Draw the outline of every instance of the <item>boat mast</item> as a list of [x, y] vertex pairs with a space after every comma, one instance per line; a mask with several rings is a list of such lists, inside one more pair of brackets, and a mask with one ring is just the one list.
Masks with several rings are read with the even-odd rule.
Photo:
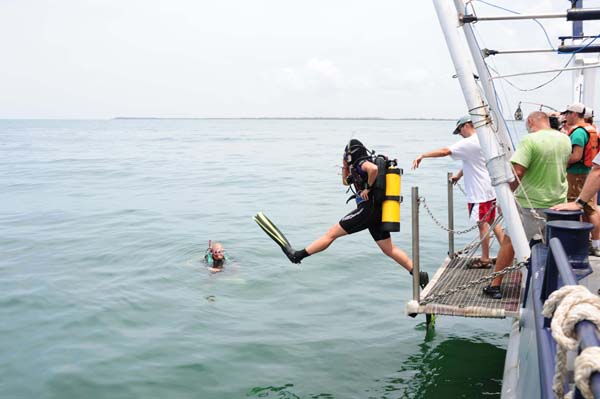
[[[500, 145], [509, 159], [513, 155], [514, 147], [508, 129], [506, 122], [501, 113], [499, 102], [489, 71], [485, 63], [482, 52], [477, 43], [471, 23], [464, 23], [463, 29], [471, 55], [475, 64], [476, 69], [486, 98], [489, 102], [491, 110], [496, 110], [493, 121], [498, 131]], [[454, 0], [456, 11], [459, 16], [464, 14], [465, 10], [465, 4], [463, 0]], [[506, 172], [510, 176], [511, 171], [510, 169]]]
[[[588, 107], [595, 108], [595, 87], [597, 68], [587, 68], [585, 69], [577, 70], [573, 72], [573, 85], [572, 102], [580, 102], [584, 104]], [[597, 65], [599, 61], [598, 55], [594, 54], [589, 54], [577, 53], [572, 61], [572, 65], [579, 67]], [[583, 26], [583, 21], [573, 21], [572, 37], [584, 37]], [[573, 39], [573, 46], [581, 46], [583, 43], [583, 39]], [[577, 0], [575, 4], [575, 8], [583, 8], [583, 0]]]
[[508, 160], [498, 144], [490, 127], [491, 122], [489, 107], [484, 101], [479, 92], [474, 75], [469, 63], [469, 55], [460, 39], [458, 31], [458, 19], [456, 11], [448, 0], [432, 0], [434, 5], [461, 87], [480, 142], [483, 154], [487, 162], [487, 166], [497, 198], [507, 224], [508, 233], [512, 240], [516, 258], [520, 262], [529, 258], [530, 250], [513, 195], [508, 183], [514, 178], [511, 171], [510, 175], [502, 174], [507, 168]]

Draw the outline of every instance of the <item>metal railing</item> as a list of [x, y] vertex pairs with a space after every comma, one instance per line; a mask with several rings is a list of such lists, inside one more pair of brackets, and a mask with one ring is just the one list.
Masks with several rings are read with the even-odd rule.
[[[542, 398], [555, 398], [552, 389], [555, 367], [556, 344], [551, 335], [550, 326], [551, 319], [544, 318], [542, 314], [543, 304], [552, 292], [564, 285], [578, 285], [577, 280], [562, 244], [557, 237], [550, 239], [548, 255], [546, 262], [543, 287], [533, 287], [534, 309], [536, 324], [536, 330], [538, 357], [538, 361], [540, 369], [540, 381]], [[579, 347], [580, 351], [593, 346], [600, 347], [600, 340], [597, 335], [595, 326], [591, 321], [583, 320], [576, 325], [576, 329], [580, 342]], [[600, 398], [600, 373], [594, 373], [591, 377], [590, 385], [595, 398]], [[576, 389], [574, 398], [582, 398], [581, 393]]]
[[411, 187], [411, 200], [412, 222], [412, 246], [413, 268], [413, 300], [420, 302], [420, 285], [419, 287], [420, 279], [419, 275], [420, 269], [420, 251], [419, 244], [420, 246], [419, 231], [419, 200], [418, 187]]
[[[420, 297], [419, 275], [420, 267], [420, 251], [419, 208], [421, 200], [417, 186], [411, 187], [412, 234], [412, 249], [413, 271], [413, 300], [420, 302]], [[448, 221], [447, 231], [448, 233], [448, 254], [451, 259], [456, 255], [454, 249], [454, 206], [453, 185], [451, 180], [452, 172], [447, 172], [447, 199]]]

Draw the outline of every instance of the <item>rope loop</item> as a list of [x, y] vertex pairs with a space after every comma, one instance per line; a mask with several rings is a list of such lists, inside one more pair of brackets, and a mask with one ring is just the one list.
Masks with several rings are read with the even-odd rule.
[[[551, 294], [544, 304], [543, 315], [548, 318], [552, 318], [551, 327], [552, 335], [558, 346], [556, 355], [555, 374], [553, 384], [553, 390], [557, 397], [564, 398], [564, 389], [567, 372], [567, 351], [577, 349], [578, 343], [575, 327], [578, 322], [585, 320], [592, 321], [600, 332], [600, 298], [589, 291], [586, 287], [577, 285], [565, 286]], [[582, 364], [588, 364], [586, 355], [581, 361]], [[582, 375], [585, 375], [586, 366], [582, 366]], [[583, 381], [584, 376], [576, 377]], [[581, 382], [582, 386], [587, 383]], [[590, 381], [588, 376], [586, 381]]]
[[575, 360], [574, 366], [575, 368], [575, 383], [585, 399], [593, 399], [594, 395], [590, 386], [590, 376], [595, 372], [600, 372], [600, 347], [589, 347], [584, 350], [581, 353]]
[[[596, 316], [600, 313], [600, 298], [590, 292], [586, 287], [577, 285], [565, 286], [551, 294], [544, 304], [543, 315], [548, 318], [552, 318], [551, 329], [552, 327], [552, 335], [558, 344], [572, 350], [577, 349], [577, 340], [575, 326], [579, 321], [585, 320], [589, 320], [593, 322], [600, 328], [600, 317]], [[595, 315], [594, 316], [594, 312], [599, 312]]]

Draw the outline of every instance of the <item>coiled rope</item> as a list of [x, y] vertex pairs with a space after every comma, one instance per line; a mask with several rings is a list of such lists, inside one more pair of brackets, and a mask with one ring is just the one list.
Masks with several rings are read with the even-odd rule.
[[[572, 398], [571, 393], [564, 395], [564, 388], [567, 371], [567, 351], [577, 349], [578, 343], [575, 326], [579, 321], [588, 320], [596, 325], [596, 329], [600, 332], [600, 298], [592, 293], [584, 286], [569, 285], [553, 292], [544, 304], [543, 315], [548, 318], [552, 318], [551, 327], [552, 335], [558, 346], [556, 356], [553, 389], [556, 398]], [[586, 399], [594, 397], [589, 386], [589, 378], [592, 373], [600, 370], [600, 348], [596, 347], [584, 350], [577, 358], [575, 362], [575, 379], [576, 385]]]

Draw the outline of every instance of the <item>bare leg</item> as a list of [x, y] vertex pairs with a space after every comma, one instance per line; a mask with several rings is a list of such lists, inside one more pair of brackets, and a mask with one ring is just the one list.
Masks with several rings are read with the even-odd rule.
[[320, 252], [326, 249], [330, 246], [333, 241], [342, 236], [347, 235], [347, 233], [338, 223], [331, 227], [324, 235], [313, 242], [305, 248], [306, 252], [310, 255]]
[[[508, 235], [504, 235], [504, 238], [500, 247], [497, 258], [495, 267], [494, 272], [500, 271], [504, 269], [512, 264], [514, 257], [514, 251], [510, 237]], [[491, 282], [490, 286], [500, 286], [502, 282], [503, 276], [498, 276]]]
[[406, 253], [397, 247], [393, 244], [391, 238], [381, 240], [376, 242], [379, 247], [386, 255], [394, 260], [408, 271], [411, 272], [413, 267], [412, 260], [408, 257]]
[[504, 237], [504, 233], [502, 228], [500, 224], [498, 224], [494, 227], [493, 232], [500, 246], [502, 244]]
[[490, 262], [489, 249], [489, 236], [488, 234], [489, 230], [489, 226], [487, 222], [478, 222], [479, 233], [480, 235], [482, 252], [481, 261], [484, 262]]
[[[591, 233], [591, 238], [592, 240], [596, 240], [600, 239], [600, 211], [596, 206], [595, 210], [597, 211], [590, 215], [584, 215], [583, 219], [593, 224], [595, 226], [594, 227]], [[597, 196], [598, 195], [593, 195], [595, 196], [591, 199], [595, 204]]]

